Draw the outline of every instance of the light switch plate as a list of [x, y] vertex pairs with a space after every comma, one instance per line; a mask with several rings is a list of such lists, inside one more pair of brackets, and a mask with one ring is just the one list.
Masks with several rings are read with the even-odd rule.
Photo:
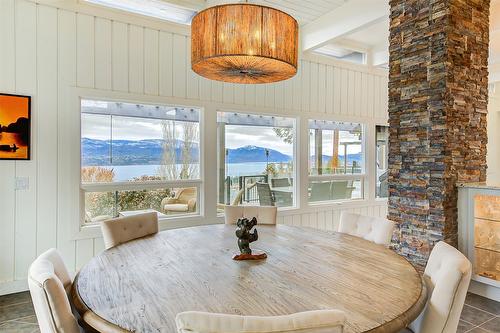
[[16, 177], [15, 188], [17, 190], [28, 190], [29, 188], [29, 177]]

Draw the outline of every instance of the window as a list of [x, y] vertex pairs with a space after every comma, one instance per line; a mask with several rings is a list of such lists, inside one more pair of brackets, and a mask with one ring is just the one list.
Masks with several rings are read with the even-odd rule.
[[363, 125], [355, 123], [317, 120], [309, 120], [309, 185], [308, 194], [309, 202], [320, 202], [325, 201], [359, 199], [363, 198], [363, 193], [365, 176], [364, 167], [363, 134]]
[[376, 198], [384, 198], [388, 197], [388, 147], [389, 127], [377, 125], [376, 128]]
[[217, 132], [218, 152], [218, 210], [222, 211], [224, 205], [254, 205], [287, 207], [294, 206], [295, 198], [294, 186], [295, 170], [294, 164], [295, 156], [295, 119], [260, 115], [220, 112], [218, 116]]
[[200, 181], [200, 126], [199, 121], [200, 113], [199, 109], [152, 105], [111, 102], [105, 101], [81, 100], [81, 187], [85, 209], [85, 223], [93, 223], [142, 210], [154, 210], [161, 213], [160, 217], [164, 217], [198, 213]]
[[164, 1], [152, 0], [85, 0], [87, 2], [112, 8], [161, 19], [183, 24], [189, 24], [196, 12], [192, 10], [171, 4]]

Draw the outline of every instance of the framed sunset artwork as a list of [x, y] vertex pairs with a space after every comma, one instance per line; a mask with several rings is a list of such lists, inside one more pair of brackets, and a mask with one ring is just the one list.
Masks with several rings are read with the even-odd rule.
[[4, 94], [0, 94], [0, 160], [30, 160], [31, 104], [31, 96]]

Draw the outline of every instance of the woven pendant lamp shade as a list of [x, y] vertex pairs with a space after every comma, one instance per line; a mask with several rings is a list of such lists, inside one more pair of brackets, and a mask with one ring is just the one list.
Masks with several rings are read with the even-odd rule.
[[298, 46], [298, 25], [296, 20], [284, 12], [268, 7], [244, 3], [246, 4], [230, 4], [217, 6], [206, 9], [197, 14], [192, 20], [191, 49], [191, 59], [193, 71], [206, 78], [225, 82], [253, 84], [274, 82], [288, 79], [296, 74], [297, 70]]

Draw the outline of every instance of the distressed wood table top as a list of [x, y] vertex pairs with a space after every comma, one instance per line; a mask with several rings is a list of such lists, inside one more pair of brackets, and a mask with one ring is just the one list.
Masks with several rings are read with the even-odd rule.
[[175, 332], [175, 317], [178, 312], [193, 310], [246, 315], [281, 315], [302, 311], [333, 308], [345, 311], [347, 315], [346, 332], [396, 332], [417, 317], [425, 304], [426, 292], [418, 273], [405, 259], [385, 248], [359, 238], [343, 234], [281, 225], [275, 226], [257, 226], [260, 239], [252, 244], [252, 248], [263, 250], [269, 255], [264, 261], [234, 261], [230, 258], [238, 251], [234, 225], [213, 225], [164, 231], [153, 236], [126, 243], [105, 251], [92, 259], [78, 274], [73, 289], [73, 298], [80, 313], [87, 322], [101, 321], [102, 331]]

